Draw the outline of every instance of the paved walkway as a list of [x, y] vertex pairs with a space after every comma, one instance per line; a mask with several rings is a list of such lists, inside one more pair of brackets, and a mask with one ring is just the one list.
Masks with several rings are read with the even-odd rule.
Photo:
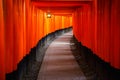
[[67, 33], [59, 37], [52, 42], [48, 48], [45, 55], [41, 68], [38, 75], [38, 79], [36, 80], [86, 80], [85, 76], [84, 75], [76, 61], [73, 55], [72, 56], [72, 52], [70, 46], [70, 39], [71, 39], [73, 34], [71, 33], [73, 32], [68, 32], [70, 33]]

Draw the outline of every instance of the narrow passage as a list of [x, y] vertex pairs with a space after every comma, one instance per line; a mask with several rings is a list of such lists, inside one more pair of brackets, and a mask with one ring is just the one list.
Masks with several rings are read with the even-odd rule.
[[36, 80], [86, 80], [86, 78], [81, 70], [80, 66], [79, 66], [74, 57], [72, 54], [72, 52], [70, 47], [71, 43], [70, 45], [70, 39], [72, 38], [73, 34], [74, 33], [70, 32], [65, 34], [61, 36], [60, 36], [51, 43], [46, 52], [45, 55], [41, 68], [38, 75], [38, 79]]

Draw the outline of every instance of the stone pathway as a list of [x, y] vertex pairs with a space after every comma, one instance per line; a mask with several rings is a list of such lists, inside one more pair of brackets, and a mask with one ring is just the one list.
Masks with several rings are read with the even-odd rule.
[[61, 36], [60, 36], [51, 43], [46, 52], [45, 55], [41, 68], [38, 75], [38, 79], [36, 80], [86, 80], [86, 78], [81, 70], [80, 66], [79, 66], [74, 57], [72, 54], [71, 47], [69, 46], [73, 44], [70, 44], [70, 39], [71, 39], [73, 35], [72, 32], [70, 32], [65, 34]]

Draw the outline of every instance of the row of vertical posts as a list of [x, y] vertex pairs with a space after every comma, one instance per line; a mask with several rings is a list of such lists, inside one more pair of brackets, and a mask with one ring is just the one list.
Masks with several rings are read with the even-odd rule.
[[92, 4], [84, 5], [79, 8], [77, 8], [73, 15], [73, 29], [75, 36], [82, 44], [90, 49], [98, 56], [103, 60], [108, 63], [115, 68], [120, 69], [120, 36], [120, 24], [119, 20], [120, 18], [119, 14], [120, 10], [119, 5], [120, 1], [118, 0], [94, 0], [90, 3]]
[[46, 36], [47, 34], [55, 31], [56, 30], [67, 28], [68, 26], [72, 25], [71, 20], [72, 20], [71, 16], [60, 16], [52, 15], [52, 17], [51, 18], [47, 18], [46, 15], [47, 14], [38, 8], [31, 4], [30, 0], [0, 0], [0, 80], [5, 80], [5, 77], [6, 73], [9, 73], [17, 69], [17, 64], [22, 60], [25, 55], [29, 53], [30, 49], [34, 47], [42, 37]]

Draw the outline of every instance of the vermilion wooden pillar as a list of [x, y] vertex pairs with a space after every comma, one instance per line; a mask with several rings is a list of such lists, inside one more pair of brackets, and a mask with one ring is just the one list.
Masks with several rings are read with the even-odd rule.
[[103, 4], [104, 4], [104, 8], [103, 9], [104, 13], [103, 18], [103, 26], [104, 24], [103, 28], [102, 32], [103, 30], [103, 47], [102, 45], [103, 53], [102, 51], [103, 55], [103, 59], [107, 62], [110, 62], [110, 39], [109, 41], [110, 37], [110, 30], [111, 24], [110, 26], [111, 21], [110, 23], [111, 17], [110, 19], [111, 13], [110, 14], [111, 9], [110, 11], [111, 7], [111, 3], [110, 0], [105, 0]]
[[35, 17], [34, 15], [35, 19], [34, 23], [35, 25], [34, 24], [35, 28], [35, 33], [34, 31], [35, 37], [34, 36], [35, 39], [33, 47], [37, 45], [37, 40], [38, 42], [37, 38], [37, 34], [38, 36], [37, 31], [37, 8], [35, 7], [34, 11]]
[[31, 39], [30, 43], [30, 45], [31, 43], [30, 48], [34, 47], [35, 43], [35, 35], [36, 23], [35, 25], [36, 18], [35, 7], [33, 6], [31, 6], [31, 16], [32, 24], [30, 28], [30, 34], [29, 32], [30, 36], [30, 41]]
[[25, 50], [24, 45], [24, 34], [25, 36], [24, 31], [24, 26], [25, 28], [24, 23], [24, 13], [23, 6], [24, 2], [21, 0], [14, 0], [14, 6], [13, 4], [14, 8], [14, 20], [13, 18], [14, 22], [14, 30], [13, 28], [14, 32], [14, 35], [13, 33], [14, 37], [14, 59], [13, 57], [14, 61], [14, 70], [18, 69], [17, 68], [17, 64], [19, 63], [19, 60], [20, 62], [25, 54], [24, 51], [25, 53], [24, 48]]
[[30, 50], [31, 46], [30, 48], [30, 35], [31, 21], [31, 9], [30, 0], [25, 0], [25, 2], [26, 8], [25, 6], [26, 14], [26, 53], [28, 54]]
[[70, 19], [70, 26], [73, 26], [73, 22], [72, 24], [73, 21], [73, 18], [71, 14]]
[[27, 43], [26, 38], [26, 0], [22, 0], [22, 10], [23, 14], [22, 12], [23, 16], [22, 14], [23, 20], [22, 18], [23, 26], [23, 56], [26, 56], [27, 52], [26, 51], [26, 41]]
[[13, 20], [13, 1], [11, 0], [4, 0], [4, 19], [5, 23], [4, 21], [5, 25], [4, 24], [5, 28], [5, 50], [6, 52], [5, 57], [6, 61], [5, 59], [6, 63], [5, 61], [6, 65], [6, 73], [12, 72], [13, 70], [13, 56], [14, 50], [13, 52], [14, 40], [14, 36], [12, 35], [14, 35]]
[[4, 25], [4, 21], [3, 8], [3, 3], [2, 5], [3, 1], [4, 0], [0, 0], [0, 80], [5, 80], [5, 44], [4, 40], [5, 42], [4, 34], [5, 36], [4, 32], [5, 34], [4, 27], [5, 29]]
[[13, 58], [14, 59], [13, 62], [13, 68], [16, 69], [17, 69], [17, 66], [16, 66], [18, 62], [18, 53], [17, 55], [18, 48], [17, 47], [19, 46], [17, 46], [19, 42], [18, 41], [19, 36], [17, 35], [19, 30], [19, 25], [20, 25], [18, 20], [19, 18], [18, 17], [20, 12], [18, 12], [18, 0], [14, 0], [13, 8], [14, 10], [13, 9], [14, 14], [13, 12], [14, 18], [13, 17], [14, 25], [14, 30], [13, 28], [14, 32], [14, 35], [13, 33], [14, 37], [14, 41], [15, 39], [14, 44], [14, 49], [15, 47]]
[[47, 17], [45, 12], [42, 14], [44, 15], [43, 18], [44, 16], [43, 20], [44, 18], [43, 22], [44, 20], [43, 25], [44, 36], [48, 35], [47, 34], [47, 30], [48, 32], [47, 28], [48, 24], [47, 26], [48, 21], [47, 23]]
[[55, 30], [57, 30], [59, 27], [59, 20], [60, 16], [55, 16], [55, 23], [54, 21], [55, 26]]
[[52, 15], [51, 22], [51, 32], [54, 32], [55, 30], [55, 23], [54, 25], [55, 19], [55, 15]]
[[97, 31], [96, 36], [97, 34], [97, 40], [94, 42], [97, 42], [97, 48], [96, 52], [99, 57], [102, 57], [100, 58], [107, 62], [110, 62], [111, 64], [110, 59], [110, 54], [111, 50], [110, 52], [111, 45], [110, 47], [111, 42], [110, 44], [111, 40], [110, 37], [112, 32], [110, 33], [111, 24], [110, 26], [111, 20], [110, 22], [111, 18], [111, 4], [110, 0], [104, 0], [106, 1], [102, 0], [98, 0], [96, 4], [97, 4]]
[[38, 19], [38, 40], [42, 38], [44, 35], [44, 15], [43, 11], [39, 10], [38, 15], [39, 16]]
[[119, 2], [120, 4], [120, 0], [112, 0], [111, 4], [112, 2], [111, 15], [111, 39], [110, 37], [111, 41], [110, 47], [111, 45], [110, 49], [111, 53], [110, 51], [111, 55], [110, 53], [111, 65], [114, 66], [116, 68], [120, 69], [120, 7], [119, 9], [120, 5]]
[[[94, 27], [92, 28], [93, 30], [91, 31], [93, 36], [93, 41], [92, 40], [93, 48], [92, 48], [94, 53], [96, 53], [97, 54], [97, 13], [99, 12], [97, 11], [97, 0], [93, 0], [93, 3], [91, 5], [92, 8], [91, 8], [91, 14], [92, 16], [91, 16], [91, 19], [92, 19], [91, 21], [93, 22], [91, 23], [91, 27]], [[94, 43], [94, 44], [93, 43]]]
[[[58, 30], [61, 29], [63, 28], [61, 28], [62, 26], [62, 16], [59, 16], [58, 19], [59, 20], [58, 23]], [[69, 23], [67, 20], [66, 23]], [[57, 21], [54, 22], [57, 23]]]
[[70, 26], [70, 20], [69, 16], [65, 15], [67, 16], [64, 16], [64, 22], [65, 20], [64, 27], [68, 28], [66, 27]]
[[66, 27], [64, 26], [65, 24], [64, 16], [62, 16], [62, 28]]
[[75, 12], [76, 14], [76, 10], [72, 15], [73, 20], [72, 25], [73, 23], [73, 33], [75, 37], [77, 37], [76, 34], [76, 26], [75, 21], [76, 23], [76, 17], [75, 19], [76, 15]]

